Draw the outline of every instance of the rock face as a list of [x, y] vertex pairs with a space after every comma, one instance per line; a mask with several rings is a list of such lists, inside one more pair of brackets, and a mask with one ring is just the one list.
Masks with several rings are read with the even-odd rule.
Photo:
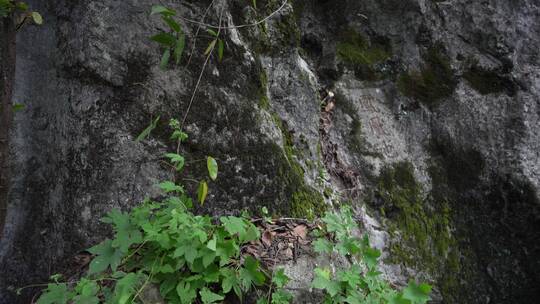
[[[350, 201], [375, 245], [385, 250], [387, 276], [399, 285], [409, 276], [433, 282], [436, 300], [445, 303], [533, 303], [540, 290], [540, 10], [537, 0], [440, 1], [436, 0], [302, 0], [289, 3], [262, 24], [224, 30], [226, 45], [222, 63], [213, 57], [207, 65], [185, 125], [191, 140], [181, 151], [194, 161], [210, 154], [219, 160], [220, 176], [211, 189], [207, 204], [196, 211], [223, 214], [268, 207], [275, 215], [314, 217], [330, 206]], [[49, 275], [62, 270], [68, 258], [104, 238], [109, 232], [99, 219], [110, 208], [130, 208], [145, 198], [159, 196], [154, 184], [172, 174], [160, 161], [160, 155], [173, 148], [168, 136], [167, 120], [184, 116], [204, 61], [203, 53], [210, 38], [201, 35], [193, 45], [197, 26], [185, 20], [200, 19], [208, 6], [207, 23], [234, 26], [256, 22], [281, 7], [282, 1], [258, 1], [255, 11], [249, 1], [165, 1], [183, 17], [183, 28], [189, 37], [183, 62], [164, 71], [158, 68], [160, 49], [147, 38], [163, 27], [158, 18], [149, 17], [150, 7], [158, 2], [147, 0], [123, 0], [79, 1], [28, 1], [45, 16], [44, 26], [25, 28], [18, 37], [14, 99], [27, 107], [16, 115], [11, 138], [12, 175], [7, 222], [0, 245], [0, 303], [28, 303], [35, 289], [15, 298], [13, 290], [22, 285], [45, 282]], [[135, 143], [134, 138], [158, 115], [161, 119], [149, 140]], [[195, 162], [187, 166], [187, 177], [200, 178], [202, 164]]]

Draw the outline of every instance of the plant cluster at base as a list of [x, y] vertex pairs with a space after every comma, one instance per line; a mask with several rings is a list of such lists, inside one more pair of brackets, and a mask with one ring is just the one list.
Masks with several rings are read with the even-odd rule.
[[341, 260], [344, 266], [329, 268], [316, 268], [314, 281], [312, 283], [312, 287], [325, 291], [324, 304], [343, 303], [351, 304], [370, 303], [409, 304], [424, 304], [430, 299], [431, 286], [427, 284], [417, 284], [412, 281], [401, 291], [391, 288], [378, 269], [378, 260], [381, 254], [379, 250], [370, 247], [368, 236], [361, 238], [354, 236], [358, 229], [353, 217], [351, 209], [347, 207], [343, 207], [340, 212], [327, 212], [322, 220], [325, 224], [325, 229], [314, 232], [320, 236], [313, 244], [314, 250], [320, 254], [327, 256], [329, 261]]

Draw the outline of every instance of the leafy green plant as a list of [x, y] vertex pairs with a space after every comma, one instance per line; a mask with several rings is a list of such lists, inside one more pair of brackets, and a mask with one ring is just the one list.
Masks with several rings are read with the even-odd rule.
[[[157, 285], [161, 294], [169, 303], [213, 303], [221, 301], [230, 293], [241, 299], [244, 293], [254, 286], [262, 286], [267, 279], [258, 261], [250, 255], [241, 255], [242, 246], [260, 237], [259, 231], [248, 219], [230, 216], [221, 217], [215, 224], [209, 216], [194, 215], [189, 209], [194, 205], [182, 186], [172, 181], [164, 181], [158, 185], [167, 196], [161, 201], [146, 200], [143, 204], [126, 213], [113, 209], [102, 221], [112, 226], [115, 233], [113, 239], [108, 239], [87, 250], [95, 256], [90, 263], [87, 275], [75, 284], [61, 282], [55, 277], [55, 283], [50, 284], [38, 300], [37, 304], [64, 303], [129, 303], [139, 301], [144, 290], [151, 284]], [[164, 155], [179, 173], [184, 167], [184, 158], [175, 152]], [[213, 180], [217, 179], [218, 169], [216, 159], [208, 157], [208, 175]], [[188, 137], [179, 128], [178, 122], [173, 120], [170, 125], [173, 129], [173, 137], [180, 142]]]
[[168, 26], [169, 30], [168, 32], [161, 32], [151, 37], [152, 40], [159, 43], [164, 49], [160, 65], [162, 69], [166, 68], [172, 55], [177, 65], [180, 61], [185, 47], [185, 35], [180, 24], [173, 19], [176, 14], [177, 13], [173, 10], [160, 5], [157, 5], [152, 7], [151, 15], [158, 14], [160, 15], [163, 22]]
[[347, 303], [351, 304], [362, 303], [378, 303], [421, 304], [426, 303], [430, 298], [431, 286], [427, 284], [417, 284], [411, 281], [407, 287], [400, 291], [392, 288], [384, 279], [378, 269], [378, 260], [381, 254], [379, 250], [371, 247], [367, 235], [362, 238], [356, 237], [357, 227], [353, 218], [351, 208], [344, 207], [338, 212], [327, 212], [323, 220], [327, 229], [316, 232], [321, 236], [314, 243], [314, 250], [319, 253], [333, 257], [339, 256], [347, 262], [348, 266], [339, 267], [335, 270], [328, 268], [316, 268], [314, 280], [312, 286], [323, 291], [325, 295], [324, 303]]
[[11, 13], [16, 12], [20, 13], [22, 19], [19, 23], [18, 27], [19, 29], [26, 20], [30, 19], [36, 24], [40, 25], [43, 23], [43, 19], [39, 12], [33, 11], [29, 11], [29, 6], [25, 2], [9, 0], [0, 0], [0, 18], [8, 17]]

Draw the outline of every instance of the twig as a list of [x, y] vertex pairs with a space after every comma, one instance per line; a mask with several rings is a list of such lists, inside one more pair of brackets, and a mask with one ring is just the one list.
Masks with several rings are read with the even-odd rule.
[[256, 26], [263, 23], [274, 16], [284, 8], [288, 1], [289, 0], [284, 0], [284, 1], [280, 7], [264, 18], [256, 22], [252, 23], [243, 24], [235, 26], [233, 26], [221, 27], [221, 20], [219, 26], [214, 25], [201, 22], [180, 16], [178, 17], [185, 21], [191, 23], [210, 28], [225, 29], [223, 30], [231, 29], [235, 29], [247, 27]]
[[[195, 50], [197, 38], [200, 30], [202, 26], [199, 24], [197, 28], [196, 32], [194, 36], [191, 52], [187, 62], [186, 67], [188, 67], [190, 63], [193, 56], [193, 54]], [[215, 1], [216, 0], [212, 0], [212, 1], [208, 7], [206, 9], [202, 17], [201, 18], [201, 22], [204, 22], [204, 20], [210, 9]]]
[[[184, 116], [181, 123], [181, 127], [183, 128], [193, 102], [197, 91], [201, 81], [204, 74], [205, 69], [212, 54], [215, 48], [216, 44], [217, 43], [214, 43], [207, 56], [200, 73], [195, 87], [189, 102], [188, 107]], [[221, 27], [222, 18], [223, 14], [223, 7], [221, 10], [220, 17], [219, 21], [220, 25], [218, 28], [218, 32], [216, 38], [217, 40], [219, 36], [222, 28]], [[180, 140], [177, 147], [177, 151], [179, 151], [180, 144]]]

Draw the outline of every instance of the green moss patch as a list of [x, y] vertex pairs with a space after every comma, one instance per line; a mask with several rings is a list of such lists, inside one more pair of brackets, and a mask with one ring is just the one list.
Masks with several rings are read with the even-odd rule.
[[442, 52], [442, 47], [433, 47], [429, 49], [424, 57], [425, 65], [420, 71], [413, 71], [401, 75], [397, 83], [399, 91], [404, 95], [415, 99], [429, 106], [435, 106], [439, 100], [452, 95], [457, 84], [455, 77], [450, 65], [449, 60]]
[[424, 199], [421, 186], [415, 178], [412, 165], [407, 162], [402, 162], [383, 168], [378, 178], [377, 195], [383, 201], [379, 211], [387, 218], [388, 229], [393, 240], [390, 246], [390, 256], [389, 261], [394, 263], [403, 264], [407, 266], [425, 270], [436, 278], [437, 284], [451, 290], [456, 284], [454, 275], [446, 276], [445, 273], [458, 271], [460, 267], [459, 253], [456, 249], [457, 242], [452, 234], [452, 211], [447, 200]]
[[390, 44], [383, 39], [367, 39], [359, 33], [351, 29], [349, 29], [342, 33], [339, 41], [336, 47], [337, 56], [346, 64], [350, 67], [354, 69], [355, 73], [359, 78], [371, 80], [375, 80], [383, 77], [383, 75], [376, 70], [373, 65], [384, 61], [390, 57], [392, 52]]

